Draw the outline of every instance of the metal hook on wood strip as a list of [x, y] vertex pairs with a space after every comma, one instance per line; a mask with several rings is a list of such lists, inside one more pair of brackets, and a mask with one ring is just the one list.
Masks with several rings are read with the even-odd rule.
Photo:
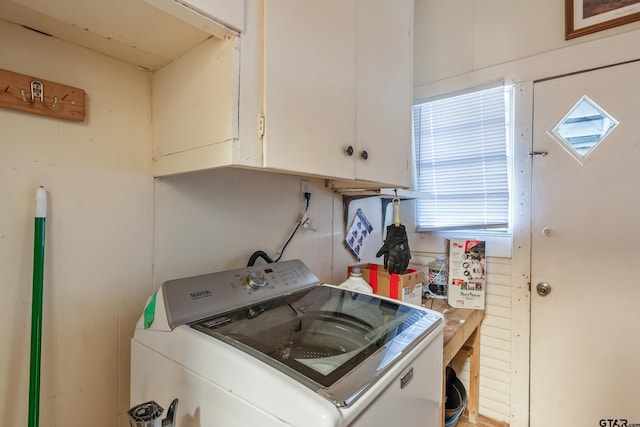
[[27, 99], [27, 92], [23, 89], [20, 90], [23, 101], [29, 104], [33, 104], [38, 97], [42, 105], [52, 110], [56, 106], [58, 101], [58, 97], [54, 96], [52, 105], [46, 105], [44, 101], [44, 86], [42, 82], [36, 80], [32, 80], [30, 85], [31, 93], [31, 100]]

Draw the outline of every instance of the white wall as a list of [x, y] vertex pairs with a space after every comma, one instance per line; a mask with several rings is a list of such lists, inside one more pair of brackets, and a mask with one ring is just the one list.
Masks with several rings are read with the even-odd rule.
[[[300, 193], [300, 177], [259, 171], [224, 168], [158, 178], [156, 186], [156, 215], [154, 284], [158, 288], [165, 280], [246, 266], [251, 254], [258, 250], [262, 250], [275, 260], [301, 217], [305, 206]], [[309, 182], [312, 196], [307, 213], [317, 227], [317, 232], [300, 228], [285, 250], [281, 260], [299, 258], [323, 281], [332, 282], [333, 193], [326, 189], [323, 179], [304, 178]]]
[[[528, 426], [529, 273], [529, 229], [530, 208], [527, 186], [530, 175], [530, 162], [527, 157], [531, 142], [532, 81], [539, 79], [640, 58], [640, 23], [634, 23], [567, 41], [564, 40], [564, 2], [553, 0], [531, 2], [500, 0], [415, 0], [414, 80], [414, 100], [456, 91], [498, 80], [517, 84], [516, 135], [516, 200], [514, 204], [515, 227], [512, 257], [488, 258], [487, 307], [481, 333], [480, 413], [513, 426]], [[434, 254], [434, 239], [421, 235], [410, 235], [411, 249], [427, 262]], [[468, 375], [463, 359], [456, 362], [463, 371], [462, 377]]]
[[45, 256], [42, 348], [40, 425], [116, 427], [129, 425], [123, 415], [129, 407], [129, 341], [141, 307], [151, 289], [154, 185], [150, 170], [150, 79], [147, 73], [135, 67], [0, 20], [0, 68], [22, 73], [84, 89], [86, 93], [86, 121], [78, 123], [5, 109], [0, 110], [0, 275], [0, 379], [0, 417], [3, 426], [26, 425], [28, 405], [32, 276], [34, 196], [37, 186], [45, 185], [49, 197]]
[[[640, 22], [630, 24], [566, 41], [564, 37], [564, 1], [542, 0], [533, 2], [502, 0], [454, 0], [445, 2], [434, 0], [415, 0], [414, 59], [414, 97], [428, 96], [437, 91], [459, 90], [461, 85], [507, 77], [521, 82], [630, 59], [638, 56], [632, 41], [637, 41]], [[618, 35], [623, 37], [608, 41], [603, 40]]]
[[[359, 262], [348, 250], [344, 242], [346, 229], [350, 226], [358, 209], [362, 209], [374, 228], [362, 253], [362, 262], [382, 262], [382, 258], [376, 259], [375, 254], [382, 244], [382, 218], [380, 198], [359, 199], [345, 206], [341, 196], [326, 188], [324, 179], [304, 177], [245, 169], [224, 168], [156, 178], [156, 195], [154, 287], [158, 288], [165, 280], [246, 266], [251, 254], [262, 249], [274, 260], [293, 231], [303, 212], [305, 205], [300, 196], [301, 180], [308, 181], [312, 196], [307, 214], [318, 228], [315, 232], [300, 228], [285, 250], [282, 260], [299, 258], [325, 283], [339, 284], [346, 280], [348, 266]], [[345, 223], [344, 208], [348, 209]]]

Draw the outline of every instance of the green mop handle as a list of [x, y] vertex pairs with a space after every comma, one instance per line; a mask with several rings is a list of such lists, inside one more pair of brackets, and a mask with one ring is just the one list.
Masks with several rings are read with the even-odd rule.
[[41, 186], [36, 190], [36, 203], [34, 245], [33, 274], [32, 312], [31, 331], [30, 381], [29, 388], [29, 402], [28, 427], [37, 427], [39, 423], [40, 374], [41, 350], [42, 316], [43, 282], [45, 237], [45, 229], [47, 202], [47, 197], [45, 188]]

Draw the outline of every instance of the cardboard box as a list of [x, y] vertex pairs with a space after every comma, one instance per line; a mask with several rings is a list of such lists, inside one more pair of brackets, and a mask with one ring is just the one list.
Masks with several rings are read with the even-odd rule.
[[[422, 301], [422, 271], [413, 269], [409, 269], [403, 274], [390, 274], [385, 270], [383, 265], [369, 263], [356, 265], [362, 269], [363, 278], [373, 289], [374, 293], [412, 304], [421, 305]], [[348, 266], [348, 271], [349, 275], [354, 266]]]
[[486, 260], [485, 241], [477, 240], [445, 239], [445, 264], [448, 268], [448, 302], [450, 306], [457, 308], [484, 309], [485, 305], [486, 270]]

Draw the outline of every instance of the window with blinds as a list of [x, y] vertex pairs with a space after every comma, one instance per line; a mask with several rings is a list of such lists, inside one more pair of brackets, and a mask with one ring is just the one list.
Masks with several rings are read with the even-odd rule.
[[417, 191], [431, 194], [430, 198], [417, 201], [416, 225], [418, 231], [467, 229], [483, 229], [508, 228], [510, 215], [510, 171], [509, 162], [511, 147], [511, 111], [512, 87], [499, 86], [415, 104], [413, 108]]

